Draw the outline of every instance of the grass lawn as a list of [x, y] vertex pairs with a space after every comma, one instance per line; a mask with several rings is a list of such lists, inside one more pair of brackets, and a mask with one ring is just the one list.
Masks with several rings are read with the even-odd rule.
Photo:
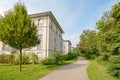
[[89, 79], [92, 80], [120, 80], [120, 79], [117, 79], [112, 77], [107, 73], [106, 68], [99, 64], [95, 61], [91, 60], [93, 61], [89, 61], [91, 62], [90, 66], [89, 66], [87, 71], [88, 73]]
[[22, 72], [19, 72], [19, 65], [6, 65], [0, 64], [0, 80], [37, 80], [42, 77], [44, 76], [53, 70], [54, 70], [61, 66], [75, 62], [77, 60], [73, 59], [75, 60], [66, 61], [61, 65], [49, 65], [35, 64], [36, 65], [32, 64], [24, 65], [22, 67]]

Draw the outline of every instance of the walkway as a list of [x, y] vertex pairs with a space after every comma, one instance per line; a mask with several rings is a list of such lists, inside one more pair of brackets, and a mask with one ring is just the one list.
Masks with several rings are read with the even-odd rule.
[[55, 70], [44, 77], [38, 80], [90, 80], [88, 78], [87, 71], [86, 73], [87, 68], [90, 63], [86, 60], [82, 58], [78, 58], [80, 59], [76, 62], [72, 64], [61, 67], [56, 70]]

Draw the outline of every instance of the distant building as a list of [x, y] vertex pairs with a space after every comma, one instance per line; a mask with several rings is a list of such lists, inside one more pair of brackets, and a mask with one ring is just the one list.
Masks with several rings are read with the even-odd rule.
[[69, 54], [67, 53], [71, 52], [71, 45], [72, 45], [70, 41], [68, 40], [64, 40], [63, 43], [63, 54]]

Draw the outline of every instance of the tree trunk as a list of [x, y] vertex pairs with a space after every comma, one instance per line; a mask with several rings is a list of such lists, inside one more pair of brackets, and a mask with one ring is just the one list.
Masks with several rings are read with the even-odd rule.
[[19, 61], [20, 65], [20, 73], [22, 70], [22, 49], [20, 49], [20, 63]]

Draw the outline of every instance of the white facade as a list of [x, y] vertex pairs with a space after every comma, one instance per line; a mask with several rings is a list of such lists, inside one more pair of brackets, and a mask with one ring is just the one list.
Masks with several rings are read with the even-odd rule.
[[64, 40], [63, 43], [63, 54], [69, 54], [67, 53], [71, 52], [71, 42], [68, 40]]
[[62, 35], [64, 32], [63, 30], [55, 18], [51, 12], [46, 12], [42, 13], [34, 14], [30, 15], [30, 16], [33, 22], [37, 25], [38, 31], [38, 35], [41, 41], [41, 43], [35, 47], [30, 49], [28, 49], [24, 50], [28, 53], [34, 52], [38, 55], [39, 59], [45, 58], [46, 57], [50, 57], [53, 52], [57, 51], [61, 53], [62, 53], [63, 45], [62, 43], [63, 39], [62, 40]]

